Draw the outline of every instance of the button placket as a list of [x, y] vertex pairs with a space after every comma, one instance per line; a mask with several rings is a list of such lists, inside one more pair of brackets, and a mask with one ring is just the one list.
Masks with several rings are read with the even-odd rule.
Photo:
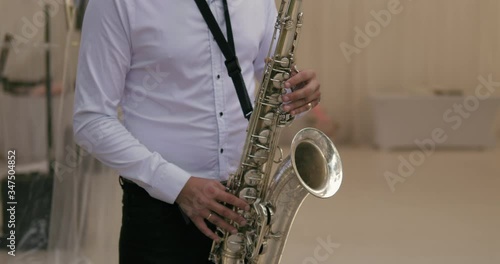
[[[223, 156], [224, 150], [225, 139], [227, 132], [223, 116], [225, 96], [224, 91], [224, 80], [222, 77], [222, 71], [226, 69], [224, 63], [224, 58], [212, 34], [210, 34], [210, 44], [211, 48], [213, 77], [215, 102], [215, 107], [216, 119], [218, 130], [218, 157], [219, 173], [218, 177], [223, 180], [228, 176], [223, 174], [225, 174], [227, 170], [227, 166], [228, 162], [224, 154]], [[223, 13], [223, 6], [215, 1], [212, 1], [211, 9], [218, 23], [224, 19], [222, 15]]]

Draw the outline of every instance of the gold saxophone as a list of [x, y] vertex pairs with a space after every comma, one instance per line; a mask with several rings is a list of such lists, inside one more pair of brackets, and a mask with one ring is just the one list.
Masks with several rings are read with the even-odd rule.
[[[279, 10], [273, 38], [263, 80], [256, 94], [255, 108], [250, 120], [242, 158], [237, 172], [231, 175], [227, 185], [227, 191], [247, 201], [251, 206], [251, 210], [246, 212], [232, 206], [230, 208], [243, 216], [247, 221], [247, 226], [241, 227], [236, 223], [232, 223], [238, 230], [237, 235], [218, 229], [217, 231], [222, 240], [213, 243], [209, 259], [218, 264], [236, 264], [279, 263], [291, 225], [302, 202], [309, 193], [320, 198], [328, 198], [334, 195], [339, 188], [342, 180], [342, 167], [339, 155], [334, 145], [326, 135], [317, 129], [309, 128], [303, 129], [296, 134], [291, 144], [289, 157], [282, 159], [284, 153], [278, 145], [278, 141], [281, 129], [293, 122], [293, 117], [281, 110], [281, 96], [284, 90], [284, 82], [290, 77], [295, 60], [294, 56], [303, 20], [301, 9], [302, 0], [282, 0]], [[270, 175], [275, 162], [280, 164], [273, 177]], [[276, 149], [281, 153], [279, 161], [274, 161]], [[276, 48], [272, 57], [270, 56], [276, 40]]]

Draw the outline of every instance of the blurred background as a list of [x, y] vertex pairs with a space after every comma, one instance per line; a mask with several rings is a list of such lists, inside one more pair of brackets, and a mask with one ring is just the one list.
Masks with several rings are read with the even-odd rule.
[[[497, 143], [500, 136], [500, 0], [315, 0], [303, 2], [305, 21], [299, 46], [298, 63], [300, 69], [311, 68], [316, 69], [322, 84], [322, 100], [319, 106], [297, 121], [281, 136], [282, 145], [285, 150], [296, 131], [305, 126], [317, 127], [330, 136], [337, 146], [343, 162], [344, 178], [340, 191], [331, 199], [323, 200], [308, 197], [298, 213], [285, 250], [282, 263], [408, 264], [425, 263], [441, 264], [500, 263], [500, 148]], [[0, 192], [2, 209], [0, 213], [0, 263], [117, 263], [119, 230], [121, 222], [121, 193], [116, 172], [104, 167], [73, 143], [71, 118], [81, 20], [86, 1], [60, 0], [0, 0]], [[9, 255], [9, 216], [8, 150], [16, 150], [16, 257]]]

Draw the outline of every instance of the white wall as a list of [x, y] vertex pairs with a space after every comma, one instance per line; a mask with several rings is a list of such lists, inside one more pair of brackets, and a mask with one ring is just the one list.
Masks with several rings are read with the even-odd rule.
[[[463, 0], [355, 0], [316, 0], [304, 1], [305, 23], [299, 49], [299, 66], [316, 68], [322, 82], [323, 101], [322, 105], [341, 125], [340, 138], [352, 142], [368, 142], [372, 133], [371, 116], [368, 95], [384, 92], [402, 92], [404, 87], [417, 87], [421, 93], [430, 92], [430, 87], [436, 86], [461, 89], [470, 95], [479, 84], [478, 77], [493, 74], [496, 81], [500, 82], [500, 5], [500, 1], [494, 0], [477, 1]], [[360, 49], [360, 53], [349, 56], [352, 60], [348, 62], [340, 47], [341, 42], [355, 46], [355, 26], [364, 30], [366, 25], [376, 21], [370, 13], [388, 9], [388, 3], [400, 2], [401, 13], [391, 15], [391, 22], [372, 38], [370, 44]], [[497, 119], [497, 132], [500, 137], [500, 114]], [[500, 87], [494, 94], [500, 97]]]

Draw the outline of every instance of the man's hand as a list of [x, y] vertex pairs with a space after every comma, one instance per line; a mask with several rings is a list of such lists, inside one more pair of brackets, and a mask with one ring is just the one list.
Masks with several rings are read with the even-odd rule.
[[250, 206], [244, 201], [225, 191], [225, 187], [219, 182], [215, 180], [200, 178], [192, 176], [188, 181], [177, 197], [176, 202], [198, 228], [204, 234], [214, 240], [219, 241], [219, 237], [209, 229], [204, 221], [206, 219], [215, 225], [229, 232], [233, 233], [237, 232], [236, 228], [228, 223], [225, 219], [234, 221], [243, 227], [247, 221], [241, 216], [218, 202], [224, 202], [244, 210], [249, 210]]
[[285, 82], [285, 88], [291, 88], [296, 87], [292, 93], [286, 94], [282, 96], [283, 102], [288, 104], [283, 105], [283, 110], [290, 113], [293, 116], [300, 114], [300, 113], [308, 111], [318, 105], [320, 101], [321, 97], [320, 88], [320, 84], [317, 78], [316, 73], [312, 70], [303, 70], [305, 71], [295, 72], [291, 75], [293, 76]]

